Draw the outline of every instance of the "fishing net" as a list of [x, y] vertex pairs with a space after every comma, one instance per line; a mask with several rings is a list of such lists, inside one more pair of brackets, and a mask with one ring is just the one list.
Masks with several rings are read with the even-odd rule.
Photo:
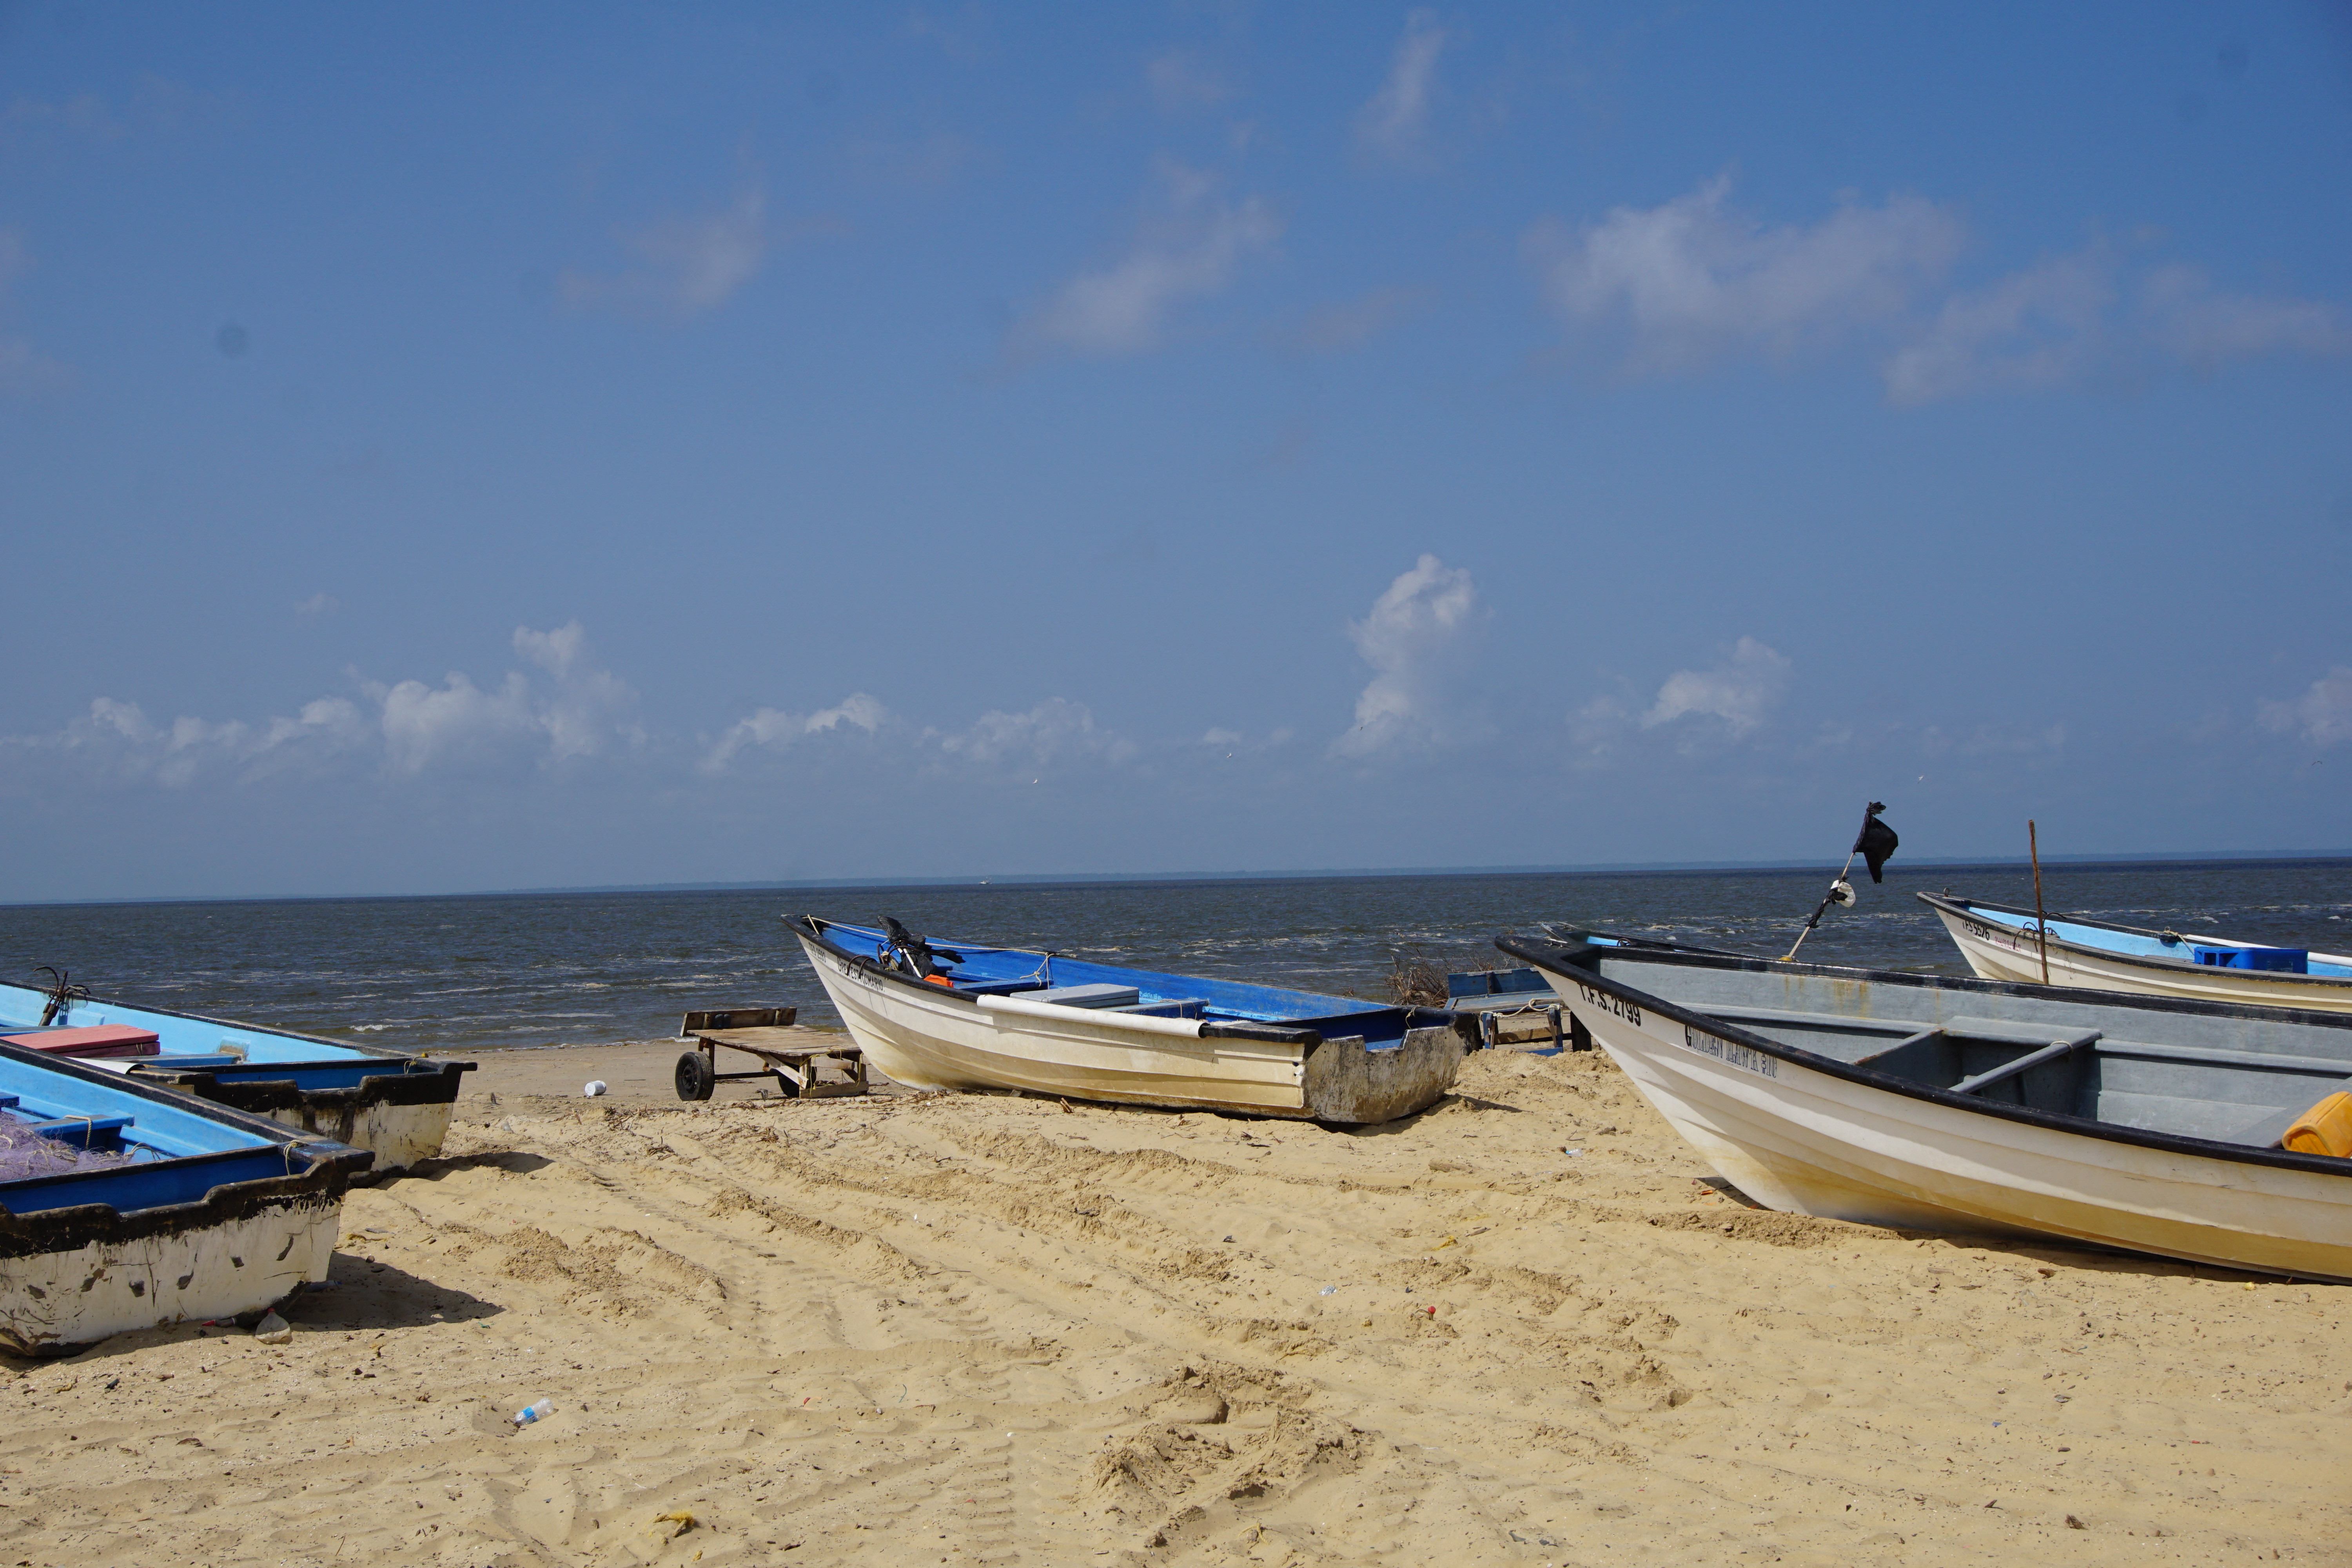
[[135, 1155], [129, 1151], [84, 1150], [74, 1142], [42, 1135], [27, 1121], [10, 1113], [0, 1112], [0, 1183], [41, 1176], [117, 1168], [132, 1163]]

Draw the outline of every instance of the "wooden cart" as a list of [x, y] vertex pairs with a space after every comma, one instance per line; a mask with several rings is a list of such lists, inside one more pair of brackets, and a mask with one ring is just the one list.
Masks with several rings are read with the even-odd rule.
[[[684, 1015], [679, 1037], [694, 1040], [695, 1047], [678, 1058], [674, 1082], [679, 1100], [708, 1100], [719, 1081], [773, 1077], [780, 1096], [794, 1099], [866, 1094], [870, 1089], [860, 1047], [813, 1039], [809, 1033], [794, 1030], [795, 1007], [740, 1007], [731, 1009], [690, 1011]], [[762, 1065], [750, 1071], [719, 1072], [716, 1054], [722, 1047], [751, 1055]], [[821, 1065], [830, 1065], [847, 1076], [844, 1081], [824, 1081], [818, 1077]]]

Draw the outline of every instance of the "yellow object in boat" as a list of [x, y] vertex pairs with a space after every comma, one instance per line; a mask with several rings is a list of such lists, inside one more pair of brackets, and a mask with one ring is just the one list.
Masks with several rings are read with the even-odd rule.
[[2289, 1129], [2282, 1141], [2284, 1148], [2294, 1152], [2352, 1158], [2352, 1093], [2340, 1091], [2326, 1097], [2303, 1114]]

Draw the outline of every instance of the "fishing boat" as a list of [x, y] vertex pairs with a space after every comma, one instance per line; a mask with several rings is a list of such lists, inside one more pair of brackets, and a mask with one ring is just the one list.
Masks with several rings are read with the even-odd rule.
[[98, 999], [58, 975], [47, 988], [0, 984], [0, 1039], [46, 1055], [65, 1055], [230, 1108], [270, 1119], [299, 1133], [366, 1150], [375, 1156], [377, 1174], [406, 1170], [441, 1150], [462, 1076], [476, 1064], [441, 1061], [281, 1030]]
[[915, 1088], [961, 1090], [1012, 1089], [1067, 1098], [1171, 1107], [1216, 1109], [1347, 1124], [1382, 1122], [1428, 1109], [1449, 1090], [1475, 1029], [1445, 1009], [1378, 1005], [1357, 999], [1105, 965], [1060, 955], [918, 937], [893, 921], [868, 929], [803, 916], [786, 921], [864, 1056], [894, 1080]]
[[2352, 1013], [2352, 957], [2222, 938], [2108, 924], [2075, 915], [2042, 921], [2033, 910], [1925, 891], [1916, 895], [1937, 914], [1976, 974], [1988, 979], [2042, 982], [2047, 954], [2047, 984]]
[[301, 1137], [275, 1122], [191, 1098], [131, 1075], [0, 1041], [0, 1349], [20, 1355], [54, 1355], [126, 1331], [259, 1312], [327, 1276], [346, 1185], [369, 1166], [371, 1154], [336, 1142]]
[[2203, 1001], [2057, 992], [2042, 986], [1768, 960], [1578, 932], [1566, 940], [1498, 939], [1497, 946], [1543, 973], [1572, 1012], [1574, 1031], [1604, 1047], [1659, 1112], [1730, 1183], [1769, 1208], [1903, 1228], [2046, 1235], [2236, 1268], [2352, 1283], [2352, 1162], [2344, 1090], [2352, 1088], [2352, 1023], [2334, 1015]]

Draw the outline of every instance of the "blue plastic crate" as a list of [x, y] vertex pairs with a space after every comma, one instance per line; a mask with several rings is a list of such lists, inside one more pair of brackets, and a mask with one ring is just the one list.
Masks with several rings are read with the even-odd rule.
[[2192, 949], [2193, 962], [2202, 965], [2308, 974], [2308, 950], [2276, 947], [2226, 948], [2197, 946]]

